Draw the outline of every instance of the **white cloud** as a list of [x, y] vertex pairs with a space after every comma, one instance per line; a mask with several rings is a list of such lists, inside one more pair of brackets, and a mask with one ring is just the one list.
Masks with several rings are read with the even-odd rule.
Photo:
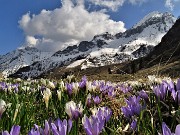
[[140, 4], [141, 4], [146, 1], [148, 0], [89, 0], [90, 2], [96, 5], [105, 7], [112, 10], [112, 11], [116, 11], [119, 7], [123, 6], [124, 3], [127, 2], [133, 5]]
[[80, 41], [85, 40], [90, 40], [92, 39], [94, 35], [100, 34], [105, 32], [109, 32], [113, 34], [125, 31], [124, 24], [123, 22], [119, 21], [117, 22], [113, 20], [111, 20], [109, 15], [104, 12], [100, 11], [89, 12], [85, 9], [84, 4], [84, 0], [77, 0], [75, 4], [71, 1], [75, 1], [73, 0], [62, 0], [62, 7], [60, 8], [55, 9], [52, 11], [43, 10], [37, 15], [32, 15], [28, 13], [22, 16], [21, 21], [20, 19], [19, 24], [22, 29], [27, 37], [26, 39], [27, 43], [31, 43], [36, 45], [39, 48], [47, 50], [47, 48], [54, 51], [62, 48], [66, 46], [70, 43], [70, 44], [74, 44]]
[[26, 36], [26, 43], [30, 45], [36, 45], [38, 40], [39, 39], [34, 38], [36, 37], [30, 36]]
[[125, 1], [126, 0], [89, 0], [90, 2], [96, 5], [105, 7], [110, 9], [114, 11], [116, 11], [118, 8], [119, 7], [123, 5]]
[[180, 0], [165, 0], [165, 7], [170, 8], [168, 9], [173, 10], [175, 5], [176, 5], [177, 2], [180, 2]]
[[173, 0], [166, 0], [165, 2], [165, 6], [171, 10], [173, 10], [174, 7]]
[[134, 5], [139, 4], [141, 4], [147, 1], [148, 0], [129, 0], [130, 3]]

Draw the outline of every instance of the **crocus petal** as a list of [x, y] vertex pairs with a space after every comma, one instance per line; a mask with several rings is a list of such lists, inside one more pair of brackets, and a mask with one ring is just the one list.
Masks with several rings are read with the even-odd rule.
[[4, 135], [11, 135], [7, 132], [9, 131], [5, 131], [1, 134]]
[[67, 120], [65, 118], [62, 123], [62, 135], [66, 135], [67, 131]]
[[51, 123], [52, 131], [54, 135], [59, 135], [56, 125], [53, 123]]
[[20, 126], [16, 125], [14, 125], [11, 129], [10, 134], [13, 135], [19, 135], [20, 133]]
[[180, 77], [177, 81], [176, 88], [178, 90], [180, 90]]
[[49, 124], [47, 120], [45, 120], [45, 127], [44, 131], [46, 135], [48, 135], [50, 130]]
[[68, 133], [69, 133], [72, 127], [72, 120], [70, 118], [68, 121]]
[[175, 131], [175, 135], [180, 135], [180, 125], [179, 123], [176, 127]]
[[162, 126], [163, 135], [171, 135], [172, 134], [170, 130], [164, 122], [163, 121]]

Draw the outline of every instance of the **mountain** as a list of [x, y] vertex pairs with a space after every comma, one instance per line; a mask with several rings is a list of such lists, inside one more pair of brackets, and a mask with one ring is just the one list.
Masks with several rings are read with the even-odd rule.
[[127, 73], [150, 73], [150, 72], [154, 74], [154, 73], [162, 75], [167, 75], [173, 77], [179, 77], [180, 71], [180, 32], [179, 34], [180, 28], [180, 17], [172, 27], [162, 39], [162, 41], [156, 46], [155, 46], [153, 51], [148, 54], [148, 55], [142, 58], [140, 58], [127, 64], [118, 71], [116, 71], [120, 73], [122, 70]]
[[[12, 53], [8, 54], [0, 59], [5, 62], [0, 62], [0, 71], [3, 71], [3, 74], [9, 75], [12, 74], [15, 76], [26, 78], [24, 77], [37, 77], [43, 73], [48, 71], [57, 67], [67, 66], [67, 68], [72, 68], [76, 66], [81, 65], [81, 69], [85, 69], [87, 68], [108, 65], [116, 63], [120, 63], [142, 57], [150, 53], [156, 45], [160, 42], [162, 37], [165, 35], [175, 22], [175, 17], [169, 13], [152, 12], [146, 16], [131, 28], [127, 30], [123, 33], [119, 33], [112, 35], [107, 32], [103, 34], [94, 36], [94, 38], [90, 41], [81, 41], [78, 45], [70, 46], [66, 48], [55, 53], [51, 57], [51, 52], [48, 56], [41, 58], [43, 57], [38, 57], [38, 53], [41, 53], [37, 50], [36, 56], [39, 58], [33, 61], [32, 56], [33, 58], [32, 51], [29, 55], [25, 50], [22, 57], [19, 52], [17, 55], [14, 54], [17, 50]], [[21, 64], [18, 62], [12, 62], [20, 55], [23, 60], [23, 63], [21, 59]], [[30, 58], [27, 62], [23, 59]], [[6, 64], [3, 63], [6, 62]]]
[[5, 76], [9, 76], [9, 75], [14, 73], [21, 68], [24, 67], [28, 66], [34, 63], [35, 62], [40, 61], [44, 59], [48, 58], [54, 53], [50, 52], [42, 52], [37, 49], [37, 48], [27, 46], [25, 47], [21, 47], [16, 50], [6, 54], [0, 57], [0, 70], [3, 74]]

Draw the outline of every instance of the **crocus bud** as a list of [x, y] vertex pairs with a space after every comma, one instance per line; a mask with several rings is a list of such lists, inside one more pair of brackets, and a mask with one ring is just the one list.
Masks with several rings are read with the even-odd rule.
[[55, 87], [54, 83], [49, 81], [47, 87], [51, 89], [55, 89]]
[[48, 107], [49, 100], [52, 94], [51, 93], [50, 89], [46, 88], [47, 89], [43, 91], [43, 98], [45, 102], [46, 106], [47, 109]]
[[57, 93], [59, 101], [61, 101], [62, 95], [62, 91], [61, 90], [57, 90]]
[[0, 99], [0, 119], [3, 113], [6, 109], [6, 104], [4, 100]]

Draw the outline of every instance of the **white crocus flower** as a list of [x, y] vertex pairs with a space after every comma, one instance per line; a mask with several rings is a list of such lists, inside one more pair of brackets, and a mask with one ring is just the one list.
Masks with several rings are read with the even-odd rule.
[[71, 80], [76, 76], [72, 75], [68, 75], [67, 78], [70, 83], [71, 81]]
[[48, 107], [49, 100], [52, 94], [50, 90], [51, 89], [46, 88], [46, 90], [44, 90], [42, 96], [43, 94], [43, 98], [45, 102], [46, 106], [47, 109]]
[[95, 107], [96, 108], [91, 109], [92, 115], [96, 115], [98, 111], [99, 110]]
[[67, 102], [65, 106], [65, 112], [70, 116], [68, 117], [72, 118], [72, 110], [75, 110], [76, 108], [76, 103], [73, 101], [69, 101], [71, 102]]
[[15, 121], [20, 108], [20, 104], [17, 104], [16, 107], [14, 115], [13, 122]]
[[0, 99], [0, 119], [3, 113], [6, 109], [6, 104], [4, 100]]
[[60, 89], [63, 90], [65, 89], [65, 85], [63, 81], [61, 80], [59, 84], [60, 85]]
[[61, 101], [62, 95], [62, 91], [61, 90], [57, 90], [57, 93], [59, 101]]
[[54, 89], [55, 89], [55, 87], [54, 83], [49, 81], [47, 87], [51, 89], [51, 88]]
[[86, 92], [91, 91], [91, 88], [92, 82], [88, 81], [86, 83]]
[[82, 107], [81, 101], [77, 106], [76, 103], [73, 101], [69, 101], [71, 102], [67, 102], [65, 106], [65, 112], [68, 114], [70, 118], [73, 118], [73, 113], [74, 113], [77, 112], [75, 113], [79, 112], [79, 114], [82, 114], [83, 110], [83, 105]]
[[86, 85], [86, 92], [91, 91], [89, 92], [93, 91], [94, 92], [96, 90], [97, 86], [93, 85], [92, 86], [92, 82], [88, 82], [87, 80]]
[[76, 82], [75, 84], [73, 81], [72, 85], [73, 91], [76, 95], [78, 93], [79, 89], [79, 83]]
[[41, 79], [41, 83], [45, 86], [46, 86], [46, 80], [42, 78]]
[[17, 78], [16, 80], [17, 82], [21, 82], [21, 78]]

